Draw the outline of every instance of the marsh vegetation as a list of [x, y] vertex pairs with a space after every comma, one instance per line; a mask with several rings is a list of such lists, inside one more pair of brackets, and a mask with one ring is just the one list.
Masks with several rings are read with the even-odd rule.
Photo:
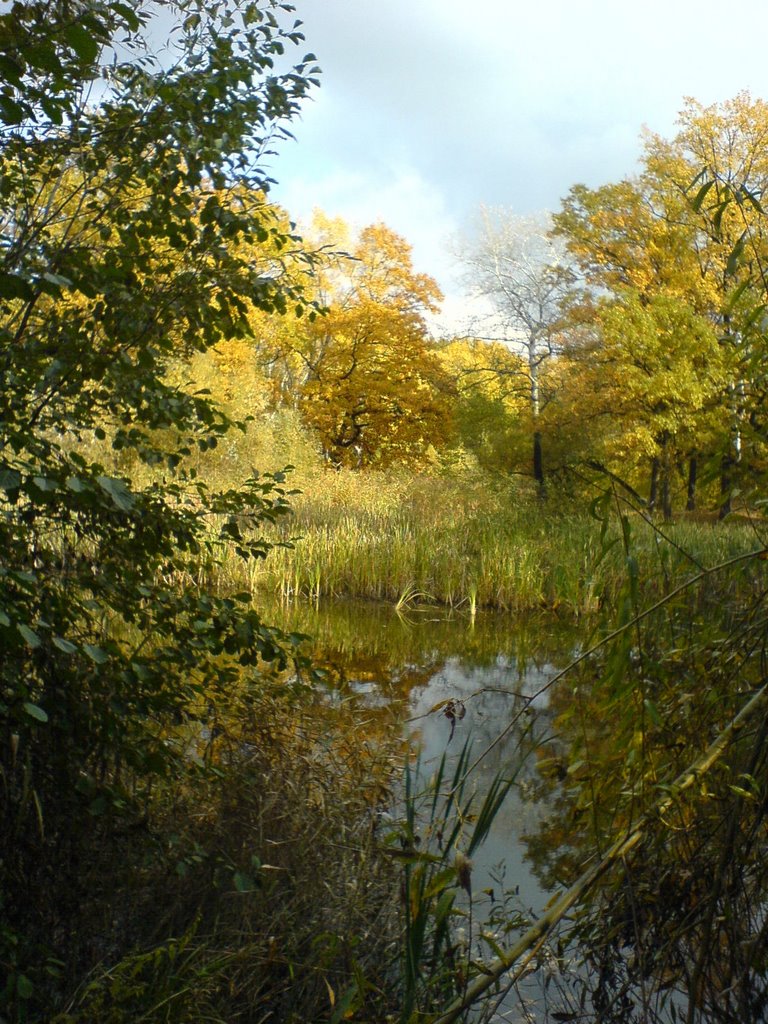
[[[271, 198], [267, 158], [319, 78], [290, 3], [264, 0], [127, 4], [119, 0], [18, 1], [0, 15], [0, 644], [0, 1018], [13, 1024], [278, 1024], [309, 1021], [420, 1024], [538, 1014], [543, 1021], [732, 1022], [765, 1018], [768, 970], [766, 652], [766, 327], [765, 104], [746, 95], [710, 109], [688, 102], [674, 140], [649, 137], [637, 178], [595, 190], [574, 186], [543, 245], [501, 229], [478, 241], [479, 286], [496, 306], [497, 336], [433, 338], [426, 323], [441, 299], [435, 280], [414, 267], [409, 243], [382, 223], [354, 230], [321, 214], [302, 236]], [[516, 814], [514, 859], [493, 853], [509, 843]], [[510, 274], [487, 274], [494, 252]], [[524, 868], [535, 896], [515, 891]], [[329, 601], [346, 601], [330, 627]]]

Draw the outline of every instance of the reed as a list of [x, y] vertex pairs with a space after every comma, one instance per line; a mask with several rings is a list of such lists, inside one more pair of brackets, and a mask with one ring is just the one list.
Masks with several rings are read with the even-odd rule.
[[[256, 590], [286, 599], [340, 597], [386, 601], [396, 605], [434, 603], [451, 607], [492, 608], [521, 612], [540, 608], [559, 609], [574, 614], [590, 614], [618, 594], [626, 577], [626, 561], [619, 524], [607, 528], [583, 511], [569, 511], [553, 499], [549, 505], [502, 487], [491, 488], [485, 480], [374, 473], [330, 472], [313, 480], [311, 487], [295, 499], [293, 516], [272, 531], [270, 539], [293, 546], [279, 547], [246, 570], [225, 558], [218, 571], [223, 585], [247, 584]], [[657, 528], [635, 515], [632, 520], [633, 557], [638, 560], [641, 580], [651, 597], [701, 564], [706, 566], [757, 546], [754, 528], [748, 523], [722, 524], [685, 520], [662, 527], [675, 546], [660, 538]]]
[[[219, 1023], [239, 1021], [279, 1021], [287, 1024], [348, 1019], [365, 999], [371, 1006], [369, 1020], [383, 1020], [398, 1007], [388, 987], [387, 965], [396, 962], [400, 943], [399, 900], [400, 866], [382, 845], [382, 812], [392, 801], [391, 791], [403, 750], [397, 709], [382, 708], [375, 712], [351, 700], [332, 702], [321, 690], [311, 693], [286, 686], [284, 681], [251, 685], [245, 676], [225, 699], [216, 736], [187, 732], [190, 755], [186, 773], [160, 781], [148, 805], [149, 825], [125, 835], [112, 905], [125, 916], [99, 964], [76, 990], [64, 1011], [46, 1019], [54, 1024]], [[110, 928], [97, 902], [79, 907], [77, 921], [96, 930]], [[371, 993], [357, 980], [370, 977], [378, 982]]]

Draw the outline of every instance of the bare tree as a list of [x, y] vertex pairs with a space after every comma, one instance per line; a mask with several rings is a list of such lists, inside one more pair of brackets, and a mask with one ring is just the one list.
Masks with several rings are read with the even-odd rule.
[[532, 421], [533, 476], [542, 494], [545, 480], [539, 416], [542, 408], [541, 379], [542, 366], [556, 351], [564, 301], [576, 277], [562, 241], [551, 236], [551, 216], [547, 213], [523, 217], [503, 208], [481, 207], [474, 230], [462, 241], [458, 256], [467, 269], [466, 280], [474, 297], [486, 299], [490, 307], [487, 315], [475, 318], [471, 333], [476, 337], [502, 342], [523, 355], [524, 367], [520, 384], [529, 393]]

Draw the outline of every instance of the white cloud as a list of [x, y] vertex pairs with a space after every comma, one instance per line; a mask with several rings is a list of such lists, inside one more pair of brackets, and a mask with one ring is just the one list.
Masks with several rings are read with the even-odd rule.
[[768, 64], [763, 53], [768, 32], [768, 5], [761, 0], [731, 0], [726, 11], [721, 0], [644, 0], [643, 5], [612, 0], [544, 0], [517, 5], [505, 0], [432, 0], [298, 0], [298, 14], [304, 21], [308, 48], [316, 52], [323, 69], [322, 86], [293, 127], [298, 143], [282, 147], [273, 172], [281, 184], [275, 193], [295, 217], [307, 217], [315, 205], [362, 225], [380, 218], [412, 242], [417, 269], [433, 274], [447, 292], [456, 293], [446, 239], [481, 203], [510, 206], [520, 213], [557, 206], [572, 184], [598, 185], [633, 173], [640, 150], [641, 126], [669, 135], [685, 95], [693, 95], [705, 103], [728, 99], [744, 88], [768, 97]]
[[357, 230], [380, 220], [405, 238], [412, 247], [415, 270], [434, 276], [445, 293], [452, 293], [451, 310], [457, 309], [462, 302], [456, 294], [450, 239], [458, 231], [458, 223], [450, 213], [444, 196], [411, 167], [381, 167], [375, 177], [359, 171], [335, 169], [320, 176], [292, 177], [274, 190], [274, 198], [289, 210], [293, 218], [308, 223], [314, 209], [319, 208], [330, 216], [340, 216]]

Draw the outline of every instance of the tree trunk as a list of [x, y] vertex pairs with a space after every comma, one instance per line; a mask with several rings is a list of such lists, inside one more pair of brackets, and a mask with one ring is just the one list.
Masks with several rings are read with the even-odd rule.
[[657, 504], [658, 496], [659, 464], [658, 458], [654, 457], [651, 462], [651, 474], [649, 488], [649, 494], [647, 506], [650, 511], [655, 510]]
[[543, 496], [545, 492], [545, 482], [543, 466], [543, 457], [541, 437], [541, 432], [535, 429], [533, 437], [533, 473], [538, 489], [539, 495]]
[[721, 498], [718, 517], [721, 521], [732, 511], [732, 500], [731, 496], [732, 486], [732, 472], [734, 464], [734, 460], [731, 453], [729, 452], [723, 454], [721, 461], [720, 474], [720, 496]]
[[666, 463], [663, 468], [661, 483], [661, 505], [663, 518], [665, 522], [670, 522], [672, 518], [671, 481], [671, 474], [669, 465]]
[[545, 493], [545, 485], [541, 436], [538, 426], [538, 421], [540, 409], [540, 400], [538, 375], [539, 367], [535, 339], [532, 339], [529, 345], [529, 364], [531, 409], [533, 425], [533, 473], [539, 496], [543, 497]]
[[670, 433], [664, 430], [659, 439], [661, 447], [661, 454], [659, 462], [661, 488], [661, 508], [664, 521], [669, 522], [672, 518], [672, 476], [673, 468], [670, 453]]
[[698, 455], [692, 454], [689, 459], [687, 483], [687, 492], [686, 511], [691, 512], [695, 510], [696, 500], [696, 492], [698, 465]]

